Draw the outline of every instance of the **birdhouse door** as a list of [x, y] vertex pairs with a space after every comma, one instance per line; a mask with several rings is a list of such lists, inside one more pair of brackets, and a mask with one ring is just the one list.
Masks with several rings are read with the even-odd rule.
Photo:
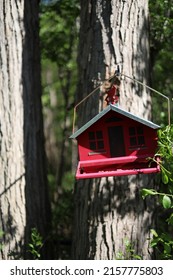
[[118, 157], [125, 156], [125, 149], [124, 138], [123, 127], [121, 126], [110, 126], [112, 127], [108, 127], [108, 135], [109, 139], [110, 151], [111, 157]]

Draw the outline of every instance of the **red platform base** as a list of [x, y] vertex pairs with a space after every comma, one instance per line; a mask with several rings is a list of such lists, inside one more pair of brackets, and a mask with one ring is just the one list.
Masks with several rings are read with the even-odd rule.
[[149, 157], [151, 157], [151, 155], [144, 155], [142, 156], [138, 156], [140, 157], [134, 156], [122, 157], [105, 159], [101, 160], [97, 160], [79, 161], [76, 174], [76, 179], [98, 178], [104, 177], [119, 176], [120, 176], [143, 174], [157, 173], [161, 171], [160, 170], [159, 160], [158, 158], [158, 163], [156, 162], [149, 163], [147, 159]]

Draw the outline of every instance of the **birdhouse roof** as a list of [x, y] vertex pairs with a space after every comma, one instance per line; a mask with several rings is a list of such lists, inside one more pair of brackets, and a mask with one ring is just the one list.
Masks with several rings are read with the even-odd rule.
[[124, 110], [117, 106], [110, 104], [104, 110], [99, 113], [89, 121], [73, 134], [69, 137], [73, 139], [74, 139], [78, 137], [81, 134], [87, 129], [94, 124], [100, 119], [107, 114], [111, 110], [120, 114], [121, 115], [145, 125], [153, 129], [158, 129], [161, 127], [152, 122], [139, 117], [131, 113]]

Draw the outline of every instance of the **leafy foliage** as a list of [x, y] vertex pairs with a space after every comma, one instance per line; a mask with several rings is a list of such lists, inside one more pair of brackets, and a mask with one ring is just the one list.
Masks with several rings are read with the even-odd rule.
[[[173, 0], [149, 0], [150, 22], [150, 46], [152, 75], [151, 79], [152, 83], [152, 87], [156, 88], [158, 91], [163, 92], [163, 94], [172, 99], [171, 95], [173, 90], [172, 72], [171, 70], [173, 67], [173, 58], [172, 54], [173, 50], [173, 46], [171, 42], [171, 38], [173, 38]], [[164, 126], [167, 122], [167, 103], [162, 98], [158, 98], [158, 96], [153, 95], [153, 112], [155, 116], [155, 121], [160, 124]]]
[[125, 253], [119, 252], [116, 254], [116, 260], [141, 260], [142, 258], [141, 256], [135, 253], [135, 250], [133, 244], [127, 239], [124, 240], [125, 249]]
[[157, 249], [158, 257], [162, 259], [173, 259], [173, 238], [172, 234], [173, 226], [173, 210], [172, 212], [173, 206], [173, 125], [172, 125], [160, 130], [158, 134], [159, 138], [158, 145], [159, 147], [157, 155], [159, 155], [162, 159], [160, 164], [161, 170], [160, 182], [159, 187], [159, 191], [152, 189], [148, 189], [144, 188], [141, 192], [143, 198], [145, 198], [149, 195], [155, 196], [157, 195], [161, 204], [163, 208], [162, 212], [166, 217], [162, 223], [160, 223], [160, 229], [158, 229], [158, 233], [153, 228], [151, 231], [153, 238], [151, 242], [151, 246]]
[[73, 62], [71, 59], [71, 54], [73, 45], [73, 39], [77, 37], [77, 29], [76, 22], [79, 11], [78, 1], [63, 0], [65, 1], [59, 1], [53, 5], [45, 8], [43, 5], [42, 12], [40, 16], [41, 18], [41, 28], [40, 32], [42, 53], [43, 57], [57, 63], [59, 67], [63, 67], [70, 68]]
[[150, 24], [151, 44], [152, 47], [158, 50], [162, 48], [164, 47], [169, 48], [171, 47], [169, 40], [173, 35], [172, 24], [173, 26], [173, 1], [171, 0], [153, 0], [149, 2], [150, 15], [151, 19]]
[[151, 247], [156, 247], [159, 253], [159, 258], [164, 259], [173, 259], [173, 254], [172, 256], [173, 250], [173, 241], [171, 235], [167, 233], [161, 233], [159, 236], [156, 231], [152, 229], [151, 232], [153, 234], [153, 238], [151, 242]]
[[41, 236], [36, 228], [32, 228], [31, 235], [31, 241], [28, 245], [29, 247], [29, 251], [32, 255], [34, 259], [40, 259], [41, 256], [40, 251], [43, 245], [43, 241]]

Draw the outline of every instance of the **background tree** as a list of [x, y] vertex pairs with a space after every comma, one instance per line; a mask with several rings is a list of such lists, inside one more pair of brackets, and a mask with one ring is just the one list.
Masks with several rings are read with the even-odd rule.
[[71, 133], [72, 119], [72, 109], [74, 105], [74, 96], [77, 80], [76, 62], [78, 35], [78, 23], [79, 5], [78, 1], [64, 0], [62, 1], [48, 1], [47, 5], [41, 5], [40, 21], [41, 27], [40, 31], [42, 58], [42, 77], [43, 95], [42, 97], [44, 113], [44, 121], [46, 144], [46, 151], [48, 162], [48, 178], [51, 196], [52, 213], [53, 221], [53, 229], [51, 238], [54, 244], [54, 258], [70, 258], [71, 239], [72, 219], [73, 207], [72, 202], [74, 179], [71, 169], [72, 160], [71, 155], [71, 147], [69, 137]]
[[[125, 240], [134, 246], [134, 251], [145, 259], [151, 259], [151, 252], [149, 249], [150, 227], [153, 227], [154, 220], [155, 203], [149, 201], [143, 202], [140, 193], [140, 186], [149, 185], [152, 181], [152, 176], [145, 176], [116, 177], [107, 179], [95, 180], [83, 180], [75, 184], [75, 216], [73, 250], [73, 257], [76, 259], [115, 259], [119, 253], [126, 255]], [[134, 77], [148, 84], [149, 80], [149, 50], [148, 33], [149, 29], [148, 24], [148, 1], [104, 1], [98, 0], [93, 2], [81, 0], [80, 30], [78, 63], [79, 67], [79, 76], [78, 93], [76, 98], [76, 102], [80, 101], [84, 97], [91, 92], [96, 85], [113, 74], [118, 63], [121, 67], [122, 73], [131, 77]], [[121, 107], [139, 116], [150, 118], [151, 101], [150, 94], [146, 92], [145, 88], [142, 88], [122, 76], [122, 81], [120, 103]], [[98, 92], [80, 107], [78, 113], [79, 117], [78, 122], [79, 127], [96, 114], [104, 106], [103, 97], [99, 103], [99, 96], [103, 94]]]
[[39, 38], [39, 23], [38, 19], [39, 9], [39, 1], [32, 0], [30, 1], [8, 1], [2, 0], [0, 4], [0, 32], [1, 36], [0, 45], [0, 62], [1, 66], [0, 79], [0, 166], [1, 173], [0, 198], [0, 228], [3, 232], [2, 238], [1, 259], [16, 258], [28, 258], [28, 254], [27, 245], [30, 240], [31, 229], [36, 227], [45, 241], [49, 228], [50, 212], [47, 187], [44, 147], [43, 126], [42, 118], [41, 97]]

